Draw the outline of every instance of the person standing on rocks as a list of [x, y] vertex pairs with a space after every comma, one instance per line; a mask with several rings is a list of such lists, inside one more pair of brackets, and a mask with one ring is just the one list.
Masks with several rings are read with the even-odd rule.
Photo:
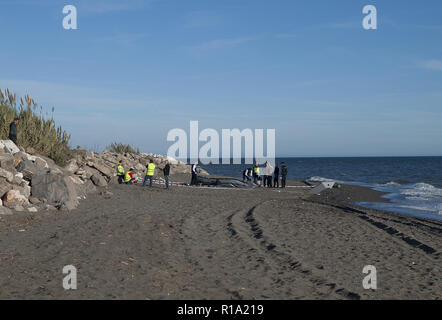
[[170, 167], [169, 162], [170, 161], [166, 160], [164, 170], [163, 168], [164, 177], [166, 185], [166, 189], [170, 189], [169, 184]]
[[118, 183], [121, 184], [122, 184], [125, 178], [125, 171], [123, 165], [123, 160], [120, 160], [118, 165], [117, 168]]
[[15, 118], [13, 122], [11, 122], [10, 126], [9, 135], [9, 139], [14, 142], [15, 145], [17, 145], [17, 126], [19, 122], [19, 118]]
[[153, 178], [153, 177], [155, 173], [155, 169], [156, 167], [152, 160], [150, 160], [150, 162], [147, 166], [147, 168], [146, 175], [144, 179], [143, 186], [144, 188], [146, 185], [148, 179], [150, 182], [149, 186], [152, 188]]

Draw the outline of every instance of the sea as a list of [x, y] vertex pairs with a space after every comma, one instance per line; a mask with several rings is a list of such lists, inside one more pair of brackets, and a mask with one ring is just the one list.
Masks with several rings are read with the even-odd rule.
[[[387, 193], [384, 197], [391, 201], [384, 203], [356, 203], [360, 206], [423, 218], [442, 221], [442, 157], [359, 157], [327, 158], [277, 158], [276, 163], [284, 162], [288, 168], [288, 179], [296, 180], [325, 181], [332, 181], [344, 184], [363, 186]], [[242, 177], [243, 170], [253, 165], [210, 165], [201, 165], [202, 168], [215, 175], [235, 177]]]

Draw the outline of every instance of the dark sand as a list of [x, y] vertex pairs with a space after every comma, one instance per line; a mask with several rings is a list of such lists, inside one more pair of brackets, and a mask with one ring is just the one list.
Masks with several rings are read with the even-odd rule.
[[[365, 188], [349, 187], [327, 191], [320, 196], [312, 196], [304, 188], [289, 188], [285, 190], [216, 190], [204, 188], [177, 188], [167, 191], [157, 186], [152, 189], [137, 186], [113, 185], [108, 188], [114, 196], [92, 195], [75, 210], [69, 213], [52, 212], [32, 214], [17, 213], [13, 216], [0, 216], [0, 299], [274, 299], [440, 299], [442, 294], [441, 271], [442, 227], [441, 223], [359, 208], [350, 203], [354, 201], [379, 200], [379, 195]], [[78, 290], [66, 292], [62, 286], [62, 267], [73, 264], [78, 270]], [[365, 265], [374, 265], [377, 269], [378, 287], [376, 291], [362, 289], [363, 271]]]

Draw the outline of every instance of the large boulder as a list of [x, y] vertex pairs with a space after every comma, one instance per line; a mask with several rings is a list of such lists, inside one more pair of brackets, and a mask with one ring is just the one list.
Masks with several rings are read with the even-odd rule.
[[13, 154], [20, 152], [20, 149], [10, 140], [0, 140], [0, 149], [4, 150], [6, 153]]
[[94, 168], [104, 175], [108, 177], [110, 177], [114, 175], [112, 169], [108, 167], [103, 164], [98, 163], [94, 162], [93, 161], [92, 167]]
[[15, 172], [15, 168], [18, 164], [20, 162], [15, 160], [14, 156], [7, 154], [2, 154], [4, 155], [0, 155], [0, 167], [6, 170], [11, 172]]
[[95, 174], [91, 176], [91, 179], [94, 184], [99, 187], [103, 187], [107, 186], [108, 183], [106, 179], [102, 176], [98, 174]]
[[96, 175], [101, 175], [99, 171], [86, 165], [81, 167], [75, 172], [75, 174], [80, 176], [84, 179], [90, 179], [92, 175], [98, 174]]
[[38, 175], [45, 174], [48, 170], [48, 169], [37, 166], [35, 163], [30, 160], [26, 159], [25, 159], [21, 161], [20, 162], [17, 167], [17, 171], [21, 172], [23, 175], [23, 179], [30, 181], [31, 181], [34, 175]]
[[75, 208], [78, 203], [76, 188], [72, 179], [68, 176], [63, 175], [50, 172], [36, 175], [32, 176], [32, 189], [31, 193], [33, 197], [40, 199], [46, 199], [48, 202], [56, 204], [67, 204], [69, 210]]

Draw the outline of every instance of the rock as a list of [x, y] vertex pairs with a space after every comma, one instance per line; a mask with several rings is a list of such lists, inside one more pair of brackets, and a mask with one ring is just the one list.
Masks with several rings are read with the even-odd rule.
[[69, 176], [69, 177], [73, 183], [79, 185], [83, 185], [84, 183], [84, 181], [77, 176]]
[[79, 169], [75, 171], [75, 174], [79, 176], [86, 176], [86, 170], [85, 170], [81, 168], [79, 168]]
[[10, 140], [0, 140], [0, 149], [3, 149], [6, 153], [13, 154], [20, 152], [20, 149]]
[[91, 180], [86, 180], [83, 186], [83, 191], [84, 189], [85, 194], [93, 193], [97, 191], [97, 189], [96, 187]]
[[12, 183], [16, 185], [20, 185], [20, 183], [24, 180], [21, 178], [16, 176], [15, 175], [13, 180]]
[[72, 159], [72, 161], [71, 159], [65, 167], [65, 171], [66, 170], [71, 173], [75, 173], [79, 168], [79, 167], [76, 160], [74, 159]]
[[12, 212], [9, 208], [2, 206], [0, 208], [0, 215], [12, 215]]
[[18, 191], [24, 196], [28, 199], [31, 193], [31, 187], [25, 184], [23, 185], [15, 185], [13, 186], [13, 190], [17, 190]]
[[25, 160], [34, 161], [35, 157], [34, 156], [30, 156], [30, 155], [24, 152], [20, 151], [14, 154], [14, 158], [20, 160]]
[[49, 172], [48, 173], [36, 175], [32, 177], [32, 196], [37, 198], [41, 200], [46, 199], [48, 202], [53, 203], [64, 204], [68, 203], [69, 210], [76, 205], [78, 205], [76, 188], [73, 182], [68, 176], [65, 176]]
[[96, 169], [101, 173], [106, 176], [109, 177], [113, 176], [113, 171], [109, 168], [101, 164], [95, 163], [93, 163], [92, 167]]
[[5, 169], [0, 168], [0, 177], [1, 177], [5, 178], [7, 182], [12, 183], [14, 181], [14, 177], [13, 173], [10, 172], [5, 170]]
[[21, 191], [15, 190], [10, 190], [4, 195], [2, 199], [3, 201], [3, 205], [9, 207], [19, 205], [27, 205], [28, 201], [26, 197], [19, 192]]
[[86, 179], [90, 179], [93, 175], [98, 174], [96, 175], [101, 175], [99, 171], [95, 169], [88, 166], [84, 166], [80, 168], [80, 169], [84, 170], [84, 174], [81, 176], [84, 177]]
[[2, 198], [8, 191], [13, 189], [13, 186], [7, 182], [5, 178], [0, 178], [0, 198]]
[[26, 159], [21, 161], [17, 167], [17, 170], [23, 174], [23, 179], [30, 181], [31, 181], [33, 176], [36, 175], [41, 175], [49, 171], [45, 168], [38, 167], [37, 165], [30, 160]]
[[63, 203], [62, 204], [60, 207], [60, 210], [65, 210], [69, 211], [73, 210], [77, 207], [79, 203], [77, 199], [73, 200], [70, 200]]
[[34, 148], [30, 147], [29, 146], [26, 150], [27, 153], [33, 155], [36, 153]]
[[34, 197], [30, 197], [29, 200], [30, 203], [33, 204], [37, 204], [41, 203], [41, 202], [38, 198]]
[[167, 157], [168, 162], [169, 160], [170, 165], [176, 165], [180, 163], [174, 158], [169, 156], [168, 156]]
[[88, 161], [93, 161], [95, 158], [95, 154], [93, 152], [87, 151], [85, 155], [85, 159]]
[[11, 209], [18, 212], [22, 212], [25, 211], [24, 207], [20, 205], [16, 205], [12, 207], [11, 208]]
[[58, 209], [54, 206], [50, 205], [46, 204], [45, 206], [44, 204], [44, 210], [52, 211], [56, 211]]
[[31, 207], [27, 209], [29, 212], [38, 212], [37, 208], [33, 207]]
[[[16, 162], [15, 164], [16, 160], [12, 155], [6, 154], [2, 155], [0, 155], [0, 168], [2, 168], [6, 170], [11, 172], [15, 172]], [[17, 163], [18, 165], [18, 162]]]
[[106, 199], [111, 199], [113, 195], [113, 193], [109, 191], [103, 191], [99, 193], [101, 194], [100, 195], [102, 196]]
[[37, 157], [36, 156], [35, 163], [38, 168], [49, 168], [49, 166], [46, 161], [41, 158]]
[[104, 177], [98, 174], [94, 174], [91, 178], [92, 181], [96, 186], [103, 187], [107, 186], [108, 183]]

